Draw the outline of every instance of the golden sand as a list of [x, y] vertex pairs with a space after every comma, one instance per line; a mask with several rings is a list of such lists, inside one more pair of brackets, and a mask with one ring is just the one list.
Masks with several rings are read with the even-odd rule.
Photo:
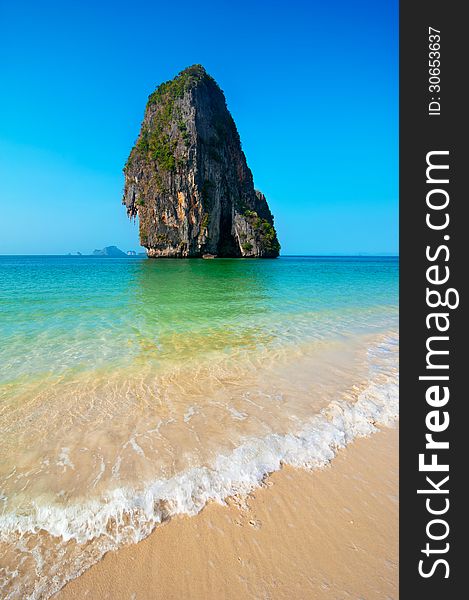
[[54, 597], [58, 600], [109, 599], [126, 600], [221, 600], [261, 599], [272, 600], [351, 600], [398, 599], [398, 428], [384, 430], [368, 438], [359, 439], [338, 454], [330, 466], [322, 470], [308, 471], [286, 467], [271, 476], [264, 485], [245, 500], [231, 499], [226, 507], [211, 503], [198, 516], [175, 518], [157, 529], [144, 541], [108, 554], [80, 577], [68, 584]]

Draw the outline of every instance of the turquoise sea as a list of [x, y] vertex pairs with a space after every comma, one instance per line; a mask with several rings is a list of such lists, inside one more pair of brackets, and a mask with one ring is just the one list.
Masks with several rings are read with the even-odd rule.
[[163, 260], [78, 257], [0, 256], [0, 597], [11, 598], [46, 598], [110, 550], [141, 539], [163, 520], [178, 513], [196, 514], [208, 501], [220, 501], [234, 493], [246, 493], [283, 464], [310, 468], [321, 467], [332, 459], [337, 449], [359, 436], [374, 432], [376, 423], [390, 424], [397, 416], [398, 318], [398, 259], [378, 257], [282, 257], [276, 260], [215, 259]]

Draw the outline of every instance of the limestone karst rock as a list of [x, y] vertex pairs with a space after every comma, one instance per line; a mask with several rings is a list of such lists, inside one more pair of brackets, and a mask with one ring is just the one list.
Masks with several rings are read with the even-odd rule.
[[198, 257], [209, 254], [225, 257], [278, 257], [280, 247], [273, 223], [273, 217], [263, 194], [254, 189], [252, 174], [246, 162], [235, 123], [227, 108], [223, 92], [201, 65], [195, 65], [184, 70], [174, 79], [159, 86], [149, 97], [139, 136], [124, 168], [125, 184], [123, 201], [130, 217], [139, 217], [140, 241], [151, 257]]

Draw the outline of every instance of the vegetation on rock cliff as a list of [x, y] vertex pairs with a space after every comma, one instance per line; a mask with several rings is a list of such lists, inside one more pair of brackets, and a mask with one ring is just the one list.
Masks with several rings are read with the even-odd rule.
[[[172, 123], [176, 121], [179, 134], [185, 145], [189, 145], [190, 136], [187, 130], [187, 126], [182, 117], [176, 101], [182, 99], [186, 91], [204, 79], [217, 85], [215, 81], [208, 75], [202, 65], [194, 65], [184, 70], [172, 80], [160, 84], [154, 92], [148, 97], [147, 110], [153, 106], [156, 108], [151, 121], [151, 127], [143, 127], [134, 150], [140, 157], [148, 161], [154, 160], [163, 171], [174, 171], [178, 164], [175, 153], [178, 141], [171, 130]], [[134, 158], [131, 154], [130, 161]]]
[[222, 256], [273, 257], [278, 255], [280, 247], [273, 223], [273, 218], [264, 196], [254, 189], [252, 174], [247, 165], [236, 126], [227, 108], [223, 91], [201, 65], [195, 65], [184, 70], [172, 80], [161, 84], [149, 97], [139, 136], [124, 168], [126, 182], [123, 201], [130, 217], [139, 216], [141, 244], [148, 248], [148, 256], [201, 256], [206, 253]]

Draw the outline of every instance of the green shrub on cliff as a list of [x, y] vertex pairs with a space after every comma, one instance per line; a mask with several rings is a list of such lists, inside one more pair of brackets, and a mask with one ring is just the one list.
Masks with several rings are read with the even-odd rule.
[[207, 228], [210, 221], [210, 215], [207, 213], [205, 213], [201, 222], [201, 228]]
[[265, 246], [268, 250], [277, 251], [277, 253], [280, 249], [280, 245], [277, 238], [275, 230], [271, 224], [265, 220], [262, 223], [260, 234], [261, 232], [261, 238]]
[[173, 171], [176, 165], [176, 160], [173, 147], [168, 136], [163, 136], [159, 137], [155, 136], [150, 140], [150, 146], [151, 154], [161, 168], [167, 171]]
[[172, 80], [160, 84], [154, 92], [149, 96], [148, 101], [149, 104], [159, 103], [161, 101], [174, 100], [183, 97], [185, 91], [192, 85], [203, 79], [204, 77], [214, 82], [213, 78], [207, 74], [203, 66], [199, 64], [197, 64], [183, 70], [181, 73]]
[[[142, 157], [155, 160], [161, 169], [167, 171], [174, 171], [177, 163], [175, 154], [177, 140], [171, 139], [169, 128], [174, 119], [180, 116], [176, 107], [176, 100], [182, 98], [186, 90], [192, 85], [204, 77], [210, 78], [201, 65], [195, 65], [183, 71], [173, 80], [161, 84], [149, 97], [147, 106], [156, 105], [156, 110], [153, 116], [150, 130], [143, 130], [137, 143], [137, 150]], [[185, 123], [180, 117], [177, 123], [180, 134], [187, 148], [191, 140]]]

